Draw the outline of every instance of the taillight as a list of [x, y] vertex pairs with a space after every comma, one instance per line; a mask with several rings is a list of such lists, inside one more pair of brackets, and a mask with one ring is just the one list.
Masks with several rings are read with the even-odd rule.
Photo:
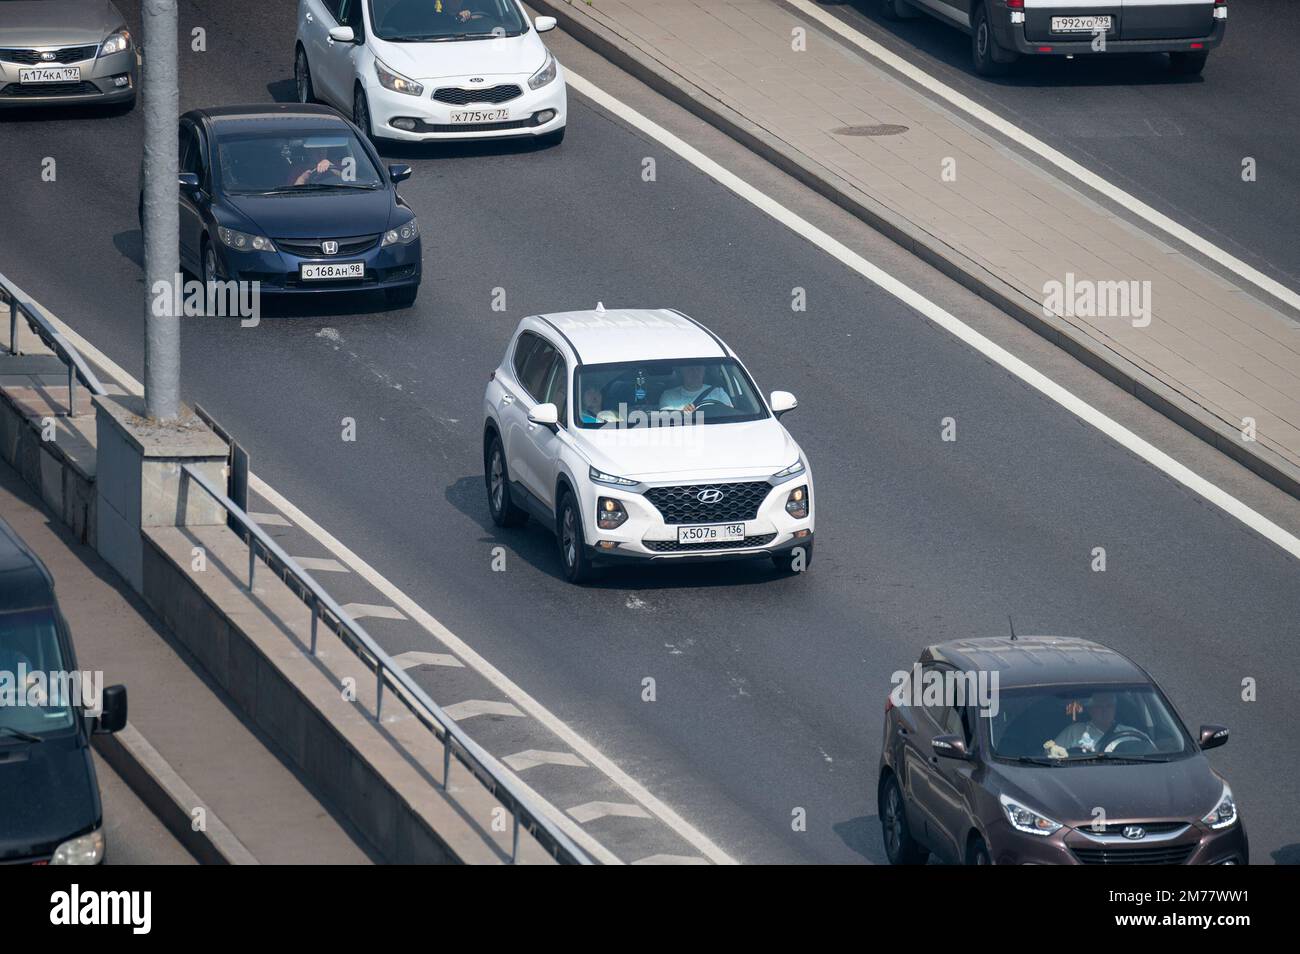
[[889, 694], [887, 694], [885, 712], [888, 713], [894, 709], [895, 707], [892, 697], [892, 692]]
[[1010, 9], [1024, 9], [1024, 0], [1006, 0], [1006, 6]]

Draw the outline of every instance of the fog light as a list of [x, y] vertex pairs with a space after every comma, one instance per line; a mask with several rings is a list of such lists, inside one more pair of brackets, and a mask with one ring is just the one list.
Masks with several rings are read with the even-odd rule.
[[808, 491], [806, 485], [793, 489], [789, 494], [785, 506], [787, 513], [797, 519], [802, 519], [807, 517], [809, 513]]
[[536, 117], [536, 121], [538, 125], [543, 125], [554, 119], [557, 113], [554, 109], [547, 109], [538, 113]]
[[390, 125], [395, 128], [407, 131], [413, 131], [416, 127], [416, 122], [413, 118], [400, 117], [390, 120]]
[[129, 76], [125, 75], [114, 76], [113, 82], [115, 86], [121, 88], [129, 85]]
[[604, 550], [612, 550], [618, 547], [620, 543], [613, 541], [606, 541], [597, 541], [597, 548]]
[[612, 498], [600, 497], [597, 503], [597, 524], [599, 529], [608, 530], [616, 529], [626, 521], [628, 515], [621, 502]]

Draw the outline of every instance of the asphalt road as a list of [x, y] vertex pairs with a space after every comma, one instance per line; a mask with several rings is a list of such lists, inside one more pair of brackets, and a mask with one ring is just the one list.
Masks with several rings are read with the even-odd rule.
[[[1093, 637], [1134, 655], [1163, 683], [1188, 723], [1227, 722], [1234, 740], [1212, 760], [1233, 781], [1259, 862], [1300, 860], [1299, 781], [1288, 729], [1300, 720], [1294, 645], [1300, 602], [1295, 561], [619, 122], [572, 95], [569, 139], [553, 151], [511, 145], [390, 151], [416, 167], [402, 193], [422, 217], [426, 282], [414, 310], [371, 314], [374, 302], [342, 303], [323, 316], [295, 307], [246, 330], [219, 320], [193, 320], [184, 327], [185, 396], [206, 406], [250, 448], [257, 472], [736, 858], [746, 861], [882, 861], [873, 791], [889, 673], [909, 666], [926, 643], [975, 634], [1003, 634], [1010, 612], [1019, 631]], [[490, 524], [483, 496], [480, 448], [482, 387], [518, 318], [529, 313], [593, 306], [598, 299], [611, 306], [676, 306], [707, 322], [739, 351], [763, 388], [794, 390], [801, 408], [785, 420], [809, 454], [818, 482], [817, 562], [807, 576], [779, 579], [766, 564], [609, 573], [599, 585], [577, 590], [558, 579], [553, 540], [537, 529], [501, 532]], [[139, 378], [142, 343], [136, 191], [140, 114], [0, 122], [0, 268]], [[290, 97], [293, 4], [269, 12], [250, 0], [187, 7], [185, 27], [206, 26], [210, 52], [185, 58], [182, 106]], [[1240, 681], [1258, 678], [1261, 702], [1242, 703]], [[41, 183], [41, 158], [58, 157], [58, 182]], [[809, 312], [791, 314], [792, 287], [808, 289]], [[490, 572], [491, 549], [509, 548], [508, 572]], [[957, 418], [957, 442], [940, 441], [940, 419]], [[1089, 570], [1094, 546], [1107, 548], [1108, 572]], [[641, 159], [657, 157], [657, 182], [641, 181]], [[658, 702], [641, 702], [643, 677], [657, 679]], [[357, 442], [340, 441], [342, 417], [357, 420]], [[506, 289], [507, 312], [489, 308], [496, 287]], [[807, 831], [792, 830], [795, 809], [806, 810]]]
[[[1294, 0], [1233, 0], [1224, 44], [1212, 52], [1202, 77], [1173, 77], [1161, 55], [1023, 59], [1007, 78], [980, 78], [970, 66], [970, 36], [928, 16], [893, 22], [882, 17], [878, 0], [822, 1], [827, 10], [968, 96], [1261, 271], [1295, 289], [1300, 288], [1300, 245], [1294, 241], [1300, 198], [1300, 83], [1295, 50], [1300, 46], [1300, 22]], [[1243, 159], [1255, 158], [1257, 178], [1252, 183], [1242, 180]]]
[[104, 812], [104, 831], [107, 844], [105, 863], [116, 865], [144, 865], [148, 864], [189, 865], [198, 863], [189, 852], [101, 757], [96, 752], [94, 761]]

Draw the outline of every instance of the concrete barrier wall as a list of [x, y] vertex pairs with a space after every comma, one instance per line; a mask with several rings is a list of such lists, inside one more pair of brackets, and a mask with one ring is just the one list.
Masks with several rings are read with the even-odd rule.
[[57, 441], [43, 441], [39, 421], [30, 418], [0, 390], [0, 454], [41, 497], [43, 501], [82, 542], [94, 547], [97, 543], [96, 491], [93, 473], [88, 473], [66, 456]]

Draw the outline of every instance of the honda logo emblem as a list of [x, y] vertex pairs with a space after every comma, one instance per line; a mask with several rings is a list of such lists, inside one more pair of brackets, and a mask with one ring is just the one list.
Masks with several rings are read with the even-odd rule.
[[1125, 826], [1122, 833], [1126, 839], [1137, 840], [1144, 838], [1147, 833], [1143, 827], [1135, 825]]
[[325, 255], [331, 256], [337, 254], [339, 246], [337, 241], [327, 241], [322, 241], [322, 250]]
[[696, 494], [696, 498], [700, 503], [709, 504], [714, 504], [718, 503], [724, 498], [724, 492], [716, 488], [707, 488]]

